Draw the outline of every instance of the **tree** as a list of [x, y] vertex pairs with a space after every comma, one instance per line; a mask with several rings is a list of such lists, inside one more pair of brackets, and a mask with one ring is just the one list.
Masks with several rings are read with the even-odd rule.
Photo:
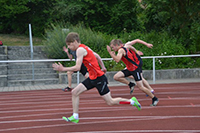
[[20, 14], [26, 13], [31, 10], [26, 6], [28, 2], [23, 0], [14, 1], [10, 0], [1, 0], [0, 3], [0, 10], [1, 8], [0, 13], [1, 11], [0, 16], [0, 32], [2, 32], [9, 33], [14, 31], [15, 30], [19, 31], [20, 27], [19, 29], [20, 26], [18, 22], [21, 21], [21, 18], [19, 18]]
[[[195, 37], [191, 37], [192, 33], [195, 32], [200, 32], [199, 29], [193, 28], [200, 26], [200, 24], [196, 24], [200, 22], [200, 5], [199, 0], [175, 0], [177, 1], [171, 0], [149, 0], [144, 2], [146, 2], [147, 3], [147, 7], [143, 10], [143, 12], [146, 16], [144, 22], [145, 20], [145, 26], [148, 31], [153, 30], [160, 31], [164, 30], [168, 32], [172, 37], [177, 37], [183, 44], [186, 48], [194, 48], [195, 43], [197, 43], [190, 39], [193, 38], [197, 38]], [[191, 46], [191, 42], [193, 42], [192, 44]]]
[[86, 26], [91, 28], [94, 30], [109, 33], [117, 33], [123, 31], [125, 28], [127, 32], [133, 30], [139, 30], [140, 28], [140, 22], [138, 22], [137, 17], [137, 12], [136, 10], [138, 2], [135, 0], [118, 0], [114, 1], [100, 0], [66, 0], [68, 1], [61, 0], [63, 1], [58, 2], [55, 7], [54, 9], [54, 13], [58, 14], [59, 17], [57, 19], [62, 19], [71, 23], [75, 25], [76, 24], [80, 22], [83, 22]]
[[0, 3], [1, 12], [0, 15], [0, 32], [5, 33], [12, 33], [23, 34], [28, 32], [28, 24], [31, 23], [34, 28], [33, 29], [33, 34], [38, 35], [38, 36], [44, 33], [44, 27], [47, 27], [52, 21], [50, 11], [53, 4], [54, 2], [55, 4], [56, 0], [19, 0], [15, 1], [11, 0], [1, 0]]

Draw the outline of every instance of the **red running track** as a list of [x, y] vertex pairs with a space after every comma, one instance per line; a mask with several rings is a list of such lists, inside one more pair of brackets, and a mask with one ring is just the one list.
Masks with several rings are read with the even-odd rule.
[[[148, 106], [151, 104], [151, 99], [143, 94], [136, 86], [134, 94], [138, 99], [142, 106], [142, 110], [140, 112], [134, 107], [128, 105], [116, 106], [107, 106], [97, 92], [96, 89], [86, 92], [80, 96], [80, 120], [78, 124], [71, 123], [62, 120], [62, 116], [72, 116], [71, 95], [69, 92], [62, 92], [61, 89], [47, 90], [43, 90], [11, 92], [4, 92], [0, 93], [0, 133], [63, 133], [76, 132], [83, 133], [81, 132], [92, 133], [114, 133], [137, 132], [166, 132], [193, 133], [200, 132], [200, 83], [184, 83], [180, 84], [162, 84], [150, 85], [156, 90], [156, 95], [160, 101], [157, 107]], [[110, 87], [113, 97], [118, 97], [131, 98], [128, 87], [126, 86], [118, 86], [116, 87]]]

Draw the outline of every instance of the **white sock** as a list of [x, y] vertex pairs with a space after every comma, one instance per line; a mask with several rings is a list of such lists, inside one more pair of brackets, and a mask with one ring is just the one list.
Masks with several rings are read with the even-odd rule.
[[79, 114], [77, 113], [73, 113], [73, 115], [75, 119], [79, 119]]
[[130, 100], [130, 104], [133, 105], [134, 103], [134, 102], [131, 98]]

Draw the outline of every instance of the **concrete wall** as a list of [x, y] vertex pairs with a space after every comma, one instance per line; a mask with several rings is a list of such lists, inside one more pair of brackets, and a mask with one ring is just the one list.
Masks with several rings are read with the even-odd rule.
[[[7, 72], [8, 74], [7, 69], [7, 63], [0, 63], [0, 86], [7, 86]], [[7, 47], [3, 46], [0, 46], [0, 60], [7, 60]]]
[[[7, 55], [9, 60], [27, 60], [31, 59], [31, 55], [30, 46], [8, 46], [7, 49]], [[47, 57], [45, 53], [43, 52], [43, 48], [45, 47], [38, 46], [34, 46], [33, 49], [33, 53], [34, 53], [33, 55], [34, 59], [46, 59]]]
[[[51, 64], [53, 63], [46, 62], [44, 63], [34, 63], [34, 67], [35, 73], [34, 72], [35, 78], [33, 81], [32, 76], [32, 63], [0, 63], [0, 86], [13, 86], [28, 85], [45, 84], [54, 83], [58, 83], [58, 74], [53, 70]], [[30, 60], [31, 58], [30, 46], [0, 46], [0, 60]], [[33, 50], [33, 59], [47, 59], [47, 57], [44, 51], [43, 50], [44, 47], [39, 46], [35, 46]]]

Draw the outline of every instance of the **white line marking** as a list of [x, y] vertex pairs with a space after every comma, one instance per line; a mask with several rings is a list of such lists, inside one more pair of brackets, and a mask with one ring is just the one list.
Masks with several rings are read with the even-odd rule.
[[[52, 111], [67, 110], [73, 110], [70, 108], [60, 108], [58, 109], [40, 109], [34, 110], [36, 109], [28, 110], [20, 110], [4, 111], [0, 111], [0, 115], [2, 113], [7, 113], [5, 114], [9, 113], [12, 113], [19, 112], [17, 113], [22, 112], [35, 112], [48, 111]], [[110, 107], [87, 107], [83, 108], [83, 107], [79, 109], [85, 110], [84, 109], [89, 111], [91, 108], [91, 110], [94, 109], [109, 109], [111, 112], [113, 109], [117, 109], [121, 108], [124, 109], [124, 107], [120, 106], [115, 106]], [[189, 105], [173, 105], [169, 106], [156, 106], [156, 108], [186, 108], [190, 107], [194, 108], [193, 106]], [[147, 106], [142, 106], [142, 109], [146, 109], [151, 108], [153, 107]], [[136, 109], [132, 107], [132, 106], [128, 106], [125, 108], [130, 109]], [[200, 107], [200, 105], [195, 105], [195, 109], [197, 107]], [[153, 108], [155, 108], [154, 106]]]
[[[189, 119], [194, 118], [199, 119], [200, 117], [200, 116], [123, 116], [119, 117], [121, 116], [118, 116], [114, 117], [90, 117], [80, 118], [80, 120], [109, 120], [113, 119], [112, 122], [113, 120], [116, 121], [120, 119], [134, 119], [132, 120], [139, 119], [144, 119], [148, 120], [155, 119], [165, 119], [178, 118], [176, 119], [181, 118], [187, 118]], [[54, 118], [56, 119], [42, 119], [26, 120], [21, 120], [5, 121], [0, 121], [0, 124], [15, 123], [20, 123], [33, 122], [37, 122], [52, 121], [60, 121], [63, 119], [59, 118]]]
[[[125, 117], [121, 116], [123, 117], [99, 117], [82, 118], [80, 119], [84, 122], [78, 123], [78, 125], [96, 124], [101, 123], [116, 122], [135, 121], [161, 119], [168, 119], [176, 117], [177, 118], [198, 118], [198, 120], [200, 116], [156, 116], [158, 117], [152, 116], [127, 116], [126, 120], [122, 119]], [[80, 108], [80, 113], [86, 112], [88, 113], [93, 112], [112, 111], [127, 110], [134, 109], [130, 106], [126, 108], [122, 107], [117, 106], [119, 107], [98, 107], [84, 108]], [[72, 126], [76, 124], [71, 123], [67, 123], [68, 124], [43, 125], [41, 126], [21, 127], [17, 128], [0, 129], [0, 131], [9, 131], [18, 130], [39, 128], [52, 127], [68, 126]], [[125, 132], [161, 132], [165, 131], [180, 132], [196, 132], [200, 131], [200, 130], [126, 130]], [[26, 122], [52, 121], [61, 121], [61, 119], [56, 118], [54, 119], [45, 119], [25, 120], [6, 121], [2, 121], [1, 124], [12, 123], [17, 122], [21, 123]], [[186, 108], [190, 107], [194, 108], [192, 105], [176, 105], [170, 106], [172, 105], [168, 106], [156, 106], [155, 108]], [[45, 101], [49, 99], [56, 100], [56, 97], [66, 97], [68, 96], [58, 95], [60, 96], [51, 97], [47, 96], [45, 99], [43, 96], [33, 96], [31, 100], [35, 98], [39, 101], [43, 99]], [[185, 100], [190, 99], [194, 99], [198, 100], [200, 98], [198, 97], [194, 97], [196, 98], [190, 97], [181, 97], [177, 98], [173, 98], [170, 100], [181, 100], [179, 99]], [[185, 91], [183, 92], [185, 93], [171, 92], [166, 92], [162, 93], [170, 94], [193, 94], [193, 92]], [[82, 98], [87, 98], [88, 96], [97, 97], [99, 96], [95, 94], [89, 94], [85, 93]], [[106, 121], [97, 121], [85, 122], [84, 121], [85, 120], [90, 119], [99, 120], [103, 120], [106, 118]], [[58, 110], [60, 109], [40, 109], [43, 111], [53, 111]], [[37, 110], [17, 110], [17, 112], [19, 111], [26, 112], [35, 111], [39, 111]], [[104, 131], [109, 133], [118, 132], [123, 132], [121, 131]], [[143, 109], [148, 109], [153, 107], [145, 106], [144, 105]], [[81, 100], [82, 102], [86, 104], [88, 100]], [[70, 108], [68, 109], [66, 105], [66, 109], [62, 108], [64, 110], [73, 110]], [[163, 100], [169, 99], [167, 98], [158, 98]], [[1, 112], [7, 113], [10, 111], [0, 111]], [[145, 95], [142, 93], [136, 93], [139, 95]], [[197, 106], [195, 103], [195, 107], [200, 107], [199, 103]], [[21, 100], [21, 102], [25, 102], [27, 100], [23, 99], [25, 100]], [[49, 95], [50, 94], [46, 93], [42, 95]], [[121, 94], [115, 94], [112, 96], [117, 95], [123, 95]], [[40, 115], [46, 115], [47, 113], [43, 114], [37, 114]], [[22, 115], [20, 116], [24, 116], [28, 117], [28, 115]], [[108, 120], [108, 118], [113, 119], [115, 120]], [[167, 87], [165, 88], [169, 89], [173, 88]], [[18, 100], [14, 101], [17, 102], [14, 104], [17, 104]], [[100, 101], [101, 100], [96, 100], [96, 102]], [[144, 101], [146, 99], [140, 99]], [[70, 112], [66, 112], [65, 114], [69, 113]], [[13, 116], [16, 117], [21, 117], [19, 116]], [[8, 118], [8, 117], [3, 117], [5, 118], [3, 119]], [[19, 93], [20, 95], [18, 96], [23, 96]], [[180, 90], [180, 87], [177, 89]], [[125, 95], [129, 95], [127, 94], [122, 94]], [[13, 117], [11, 116], [10, 116], [11, 119]], [[70, 97], [71, 99], [71, 95], [69, 95]], [[49, 114], [53, 114], [53, 113], [49, 113]], [[194, 94], [196, 94], [199, 92], [197, 91], [198, 92]], [[52, 102], [53, 101], [48, 101], [50, 102]], [[161, 93], [157, 93], [160, 94], [162, 94]], [[13, 111], [10, 112], [13, 113]], [[58, 114], [56, 113], [54, 113], [54, 114]], [[117, 92], [119, 91], [114, 91]], [[53, 96], [53, 91], [52, 94]], [[90, 103], [93, 104], [95, 103]]]
[[161, 132], [159, 133], [163, 132], [167, 132], [167, 133], [171, 132], [186, 133], [195, 133], [200, 132], [200, 130], [119, 130], [121, 131], [117, 130], [113, 130], [115, 131], [95, 131], [81, 132], [70, 132], [73, 133], [131, 133], [136, 132], [136, 133], [140, 132], [144, 133], [145, 132], [149, 132], [147, 133], [152, 132], [154, 133], [155, 132]]
[[[64, 107], [71, 106], [71, 100], [70, 102], [62, 101], [49, 101], [47, 102], [28, 102], [18, 103], [14, 103], [6, 104], [6, 106], [13, 105], [28, 105], [26, 106], [19, 106], [11, 107], [13, 106], [9, 107], [4, 107], [0, 109], [0, 110], [4, 111], [2, 110], [11, 110], [16, 109], [14, 110], [21, 109], [37, 108], [40, 107], [51, 107], [62, 106]], [[200, 101], [199, 97], [191, 97], [177, 98], [173, 98], [169, 97], [167, 98], [160, 98], [161, 101], [166, 101], [170, 99], [171, 100], [180, 100], [178, 99], [187, 100], [194, 99], [198, 100], [199, 99]], [[80, 105], [85, 104], [89, 105], [99, 103], [106, 103], [102, 100], [92, 100], [94, 101], [88, 100], [82, 100], [84, 101], [80, 101]], [[149, 100], [147, 99], [140, 99], [140, 101]], [[48, 105], [40, 105], [42, 104], [50, 104]]]
[[[71, 97], [70, 95], [69, 99], [65, 99], [65, 97], [58, 98], [58, 96], [54, 98], [49, 98], [43, 99], [45, 98], [41, 99], [43, 98], [39, 99], [35, 99], [29, 100], [31, 99], [27, 100], [29, 99], [25, 100], [19, 100], [11, 101], [7, 102], [1, 101], [0, 106], [5, 106], [5, 104], [8, 105], [20, 105], [31, 104], [29, 105], [37, 104], [41, 104], [56, 103], [66, 103], [67, 105], [67, 101], [70, 101], [71, 104]], [[186, 100], [193, 99], [200, 100], [199, 96], [194, 96], [196, 97], [178, 97], [172, 98], [170, 97], [171, 99], [176, 100], [183, 99], [181, 100]], [[90, 103], [91, 101], [91, 100], [80, 100], [80, 104], [85, 103]], [[88, 95], [82, 95], [81, 98], [88, 98]], [[161, 100], [170, 100], [167, 98], [158, 98]], [[104, 100], [92, 100], [92, 101], [98, 102], [100, 101], [100, 102]], [[148, 100], [150, 99], [139, 99], [139, 101]], [[99, 95], [99, 97], [95, 95], [94, 97], [97, 98], [102, 99]], [[90, 95], [90, 99], [92, 96], [93, 95]], [[115, 97], [114, 95], [111, 96]], [[58, 100], [60, 101], [55, 101]], [[29, 102], [30, 101], [32, 102]]]

